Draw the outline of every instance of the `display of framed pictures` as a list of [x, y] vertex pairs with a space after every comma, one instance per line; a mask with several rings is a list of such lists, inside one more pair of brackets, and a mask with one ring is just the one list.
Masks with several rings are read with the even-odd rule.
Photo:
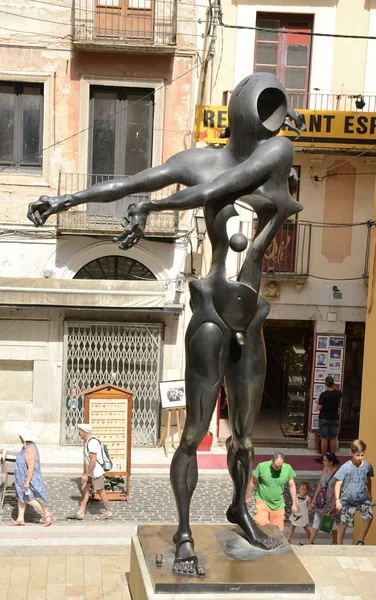
[[313, 374], [312, 378], [311, 419], [311, 429], [318, 429], [318, 418], [319, 412], [317, 409], [318, 400], [321, 393], [325, 391], [325, 380], [327, 376], [333, 376], [335, 388], [340, 388], [342, 381], [344, 367], [345, 347], [345, 335], [317, 334], [316, 337]]
[[185, 380], [179, 380], [177, 381], [165, 381], [159, 382], [160, 393], [162, 408], [178, 408], [186, 406], [185, 387]]

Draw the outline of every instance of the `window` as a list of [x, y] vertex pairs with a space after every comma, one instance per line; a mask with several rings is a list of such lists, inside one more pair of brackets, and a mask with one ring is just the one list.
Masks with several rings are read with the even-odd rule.
[[15, 170], [30, 171], [41, 170], [42, 164], [42, 138], [43, 116], [43, 84], [29, 83], [0, 82], [0, 165], [8, 165]]
[[154, 90], [148, 89], [110, 88], [92, 86], [90, 97], [91, 121], [91, 146], [89, 170], [92, 174], [121, 175], [125, 176], [134, 174], [151, 166], [152, 156], [152, 134], [153, 120]]
[[[90, 116], [91, 122], [89, 146], [89, 167], [90, 179], [88, 184], [94, 184], [121, 176], [130, 176], [152, 166], [152, 144], [154, 97], [154, 90], [150, 89], [111, 88], [95, 86], [90, 87]], [[104, 218], [108, 220], [118, 220], [123, 217], [129, 200], [125, 198], [112, 203], [88, 203], [87, 210], [87, 219]], [[145, 199], [149, 194], [137, 194], [137, 199]]]
[[308, 100], [309, 74], [311, 46], [311, 38], [310, 33], [313, 27], [313, 15], [296, 15], [265, 13], [257, 13], [256, 27], [283, 31], [256, 31], [256, 42], [254, 72], [270, 72], [283, 82], [289, 94], [292, 106], [296, 108], [303, 108], [307, 106]]
[[135, 281], [156, 279], [153, 273], [144, 265], [138, 261], [133, 259], [114, 255], [116, 256], [107, 256], [93, 260], [79, 270], [74, 277], [76, 279], [97, 279], [120, 280], [137, 280]]

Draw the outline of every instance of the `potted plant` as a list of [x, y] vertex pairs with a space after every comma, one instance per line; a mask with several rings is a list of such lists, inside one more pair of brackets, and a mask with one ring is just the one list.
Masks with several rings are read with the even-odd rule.
[[204, 436], [199, 446], [198, 447], [197, 451], [201, 452], [210, 451], [212, 445], [213, 439], [213, 435], [209, 429], [206, 434]]

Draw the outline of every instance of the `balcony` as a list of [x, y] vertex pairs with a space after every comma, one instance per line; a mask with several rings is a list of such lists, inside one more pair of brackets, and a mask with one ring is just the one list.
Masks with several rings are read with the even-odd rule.
[[311, 224], [301, 224], [295, 221], [291, 222], [286, 221], [278, 232], [265, 253], [263, 265], [263, 275], [275, 277], [276, 275], [284, 277], [289, 277], [293, 276], [302, 277], [309, 277], [309, 268], [311, 244]]
[[[57, 228], [61, 233], [87, 235], [118, 235], [122, 230], [121, 221], [131, 200], [138, 201], [148, 199], [158, 200], [166, 197], [177, 191], [178, 185], [172, 185], [156, 192], [132, 195], [110, 203], [89, 203], [72, 208], [69, 211], [57, 214]], [[179, 216], [177, 211], [165, 211], [158, 213], [152, 213], [148, 218], [145, 233], [145, 237], [168, 237], [172, 238], [176, 236], [179, 228]], [[101, 182], [122, 177], [118, 175], [112, 175], [65, 173], [59, 173], [58, 194], [72, 194]]]
[[[311, 246], [311, 224], [301, 224], [296, 221], [286, 221], [282, 227], [277, 233], [264, 255], [263, 268], [262, 273], [264, 277], [278, 279], [292, 278], [299, 281], [306, 279], [309, 275], [309, 269]], [[254, 218], [253, 222], [241, 222], [241, 232], [251, 241], [256, 231], [258, 221]], [[239, 270], [245, 257], [246, 251], [240, 257]]]
[[298, 109], [303, 109], [323, 111], [345, 111], [350, 112], [354, 111], [367, 112], [376, 112], [376, 94], [368, 95], [363, 95], [358, 92], [350, 93], [328, 93], [310, 92], [292, 93], [290, 91], [289, 96], [290, 102], [292, 107]]
[[176, 47], [177, 39], [177, 0], [95, 0], [74, 0], [74, 16], [73, 41], [76, 47], [91, 49], [124, 50], [128, 49], [133, 50], [153, 51], [173, 53]]

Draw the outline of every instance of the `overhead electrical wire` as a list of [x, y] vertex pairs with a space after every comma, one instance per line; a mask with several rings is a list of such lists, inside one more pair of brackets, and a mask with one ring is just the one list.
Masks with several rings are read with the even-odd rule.
[[58, 36], [49, 34], [42, 32], [38, 32], [19, 30], [14, 29], [5, 27], [2, 25], [0, 25], [0, 30], [10, 31], [11, 32], [36, 36], [41, 36], [46, 37], [53, 38], [56, 40], [64, 40], [69, 41], [71, 41], [66, 39], [68, 38], [72, 38], [72, 34], [68, 34], [65, 36]]
[[[0, 13], [16, 17], [23, 18], [40, 22], [52, 23], [56, 25], [56, 21], [38, 17], [35, 17], [19, 13], [15, 13], [3, 10], [0, 9]], [[126, 19], [130, 18], [126, 15], [117, 14], [115, 17], [116, 21]], [[107, 13], [106, 10], [100, 11], [91, 11], [84, 11], [89, 12], [97, 13], [101, 15], [111, 15], [111, 13]], [[177, 18], [176, 20], [177, 22], [192, 23], [192, 19], [183, 19]], [[71, 28], [73, 23], [69, 22], [70, 23], [59, 22], [59, 26], [62, 25], [67, 26]], [[187, 34], [196, 37], [201, 37], [201, 34]], [[200, 21], [196, 21], [199, 23], [200, 25]], [[55, 6], [51, 4], [50, 6]], [[24, 33], [29, 33], [28, 31]]]
[[316, 32], [310, 30], [302, 31], [298, 29], [290, 28], [286, 29], [272, 28], [261, 27], [257, 26], [235, 25], [231, 25], [224, 23], [220, 14], [219, 17], [219, 25], [225, 28], [243, 30], [259, 31], [273, 33], [278, 33], [290, 35], [297, 35], [315, 37], [341, 38], [346, 39], [372, 40], [376, 40], [376, 36], [368, 36], [348, 34], [339, 34]]
[[[67, 5], [60, 4], [49, 2], [45, 0], [29, 0], [33, 3], [41, 4], [44, 5], [49, 6], [52, 8], [58, 7], [59, 8], [63, 8], [67, 10], [71, 10], [71, 7]], [[185, 1], [178, 0], [179, 7], [181, 5], [192, 6], [194, 5], [190, 2], [183, 2]], [[208, 4], [194, 4], [195, 7], [204, 8], [208, 8]], [[86, 13], [94, 13], [98, 12], [98, 11], [91, 9], [87, 8], [83, 11]], [[106, 9], [110, 8], [112, 8], [107, 6], [102, 8]]]

